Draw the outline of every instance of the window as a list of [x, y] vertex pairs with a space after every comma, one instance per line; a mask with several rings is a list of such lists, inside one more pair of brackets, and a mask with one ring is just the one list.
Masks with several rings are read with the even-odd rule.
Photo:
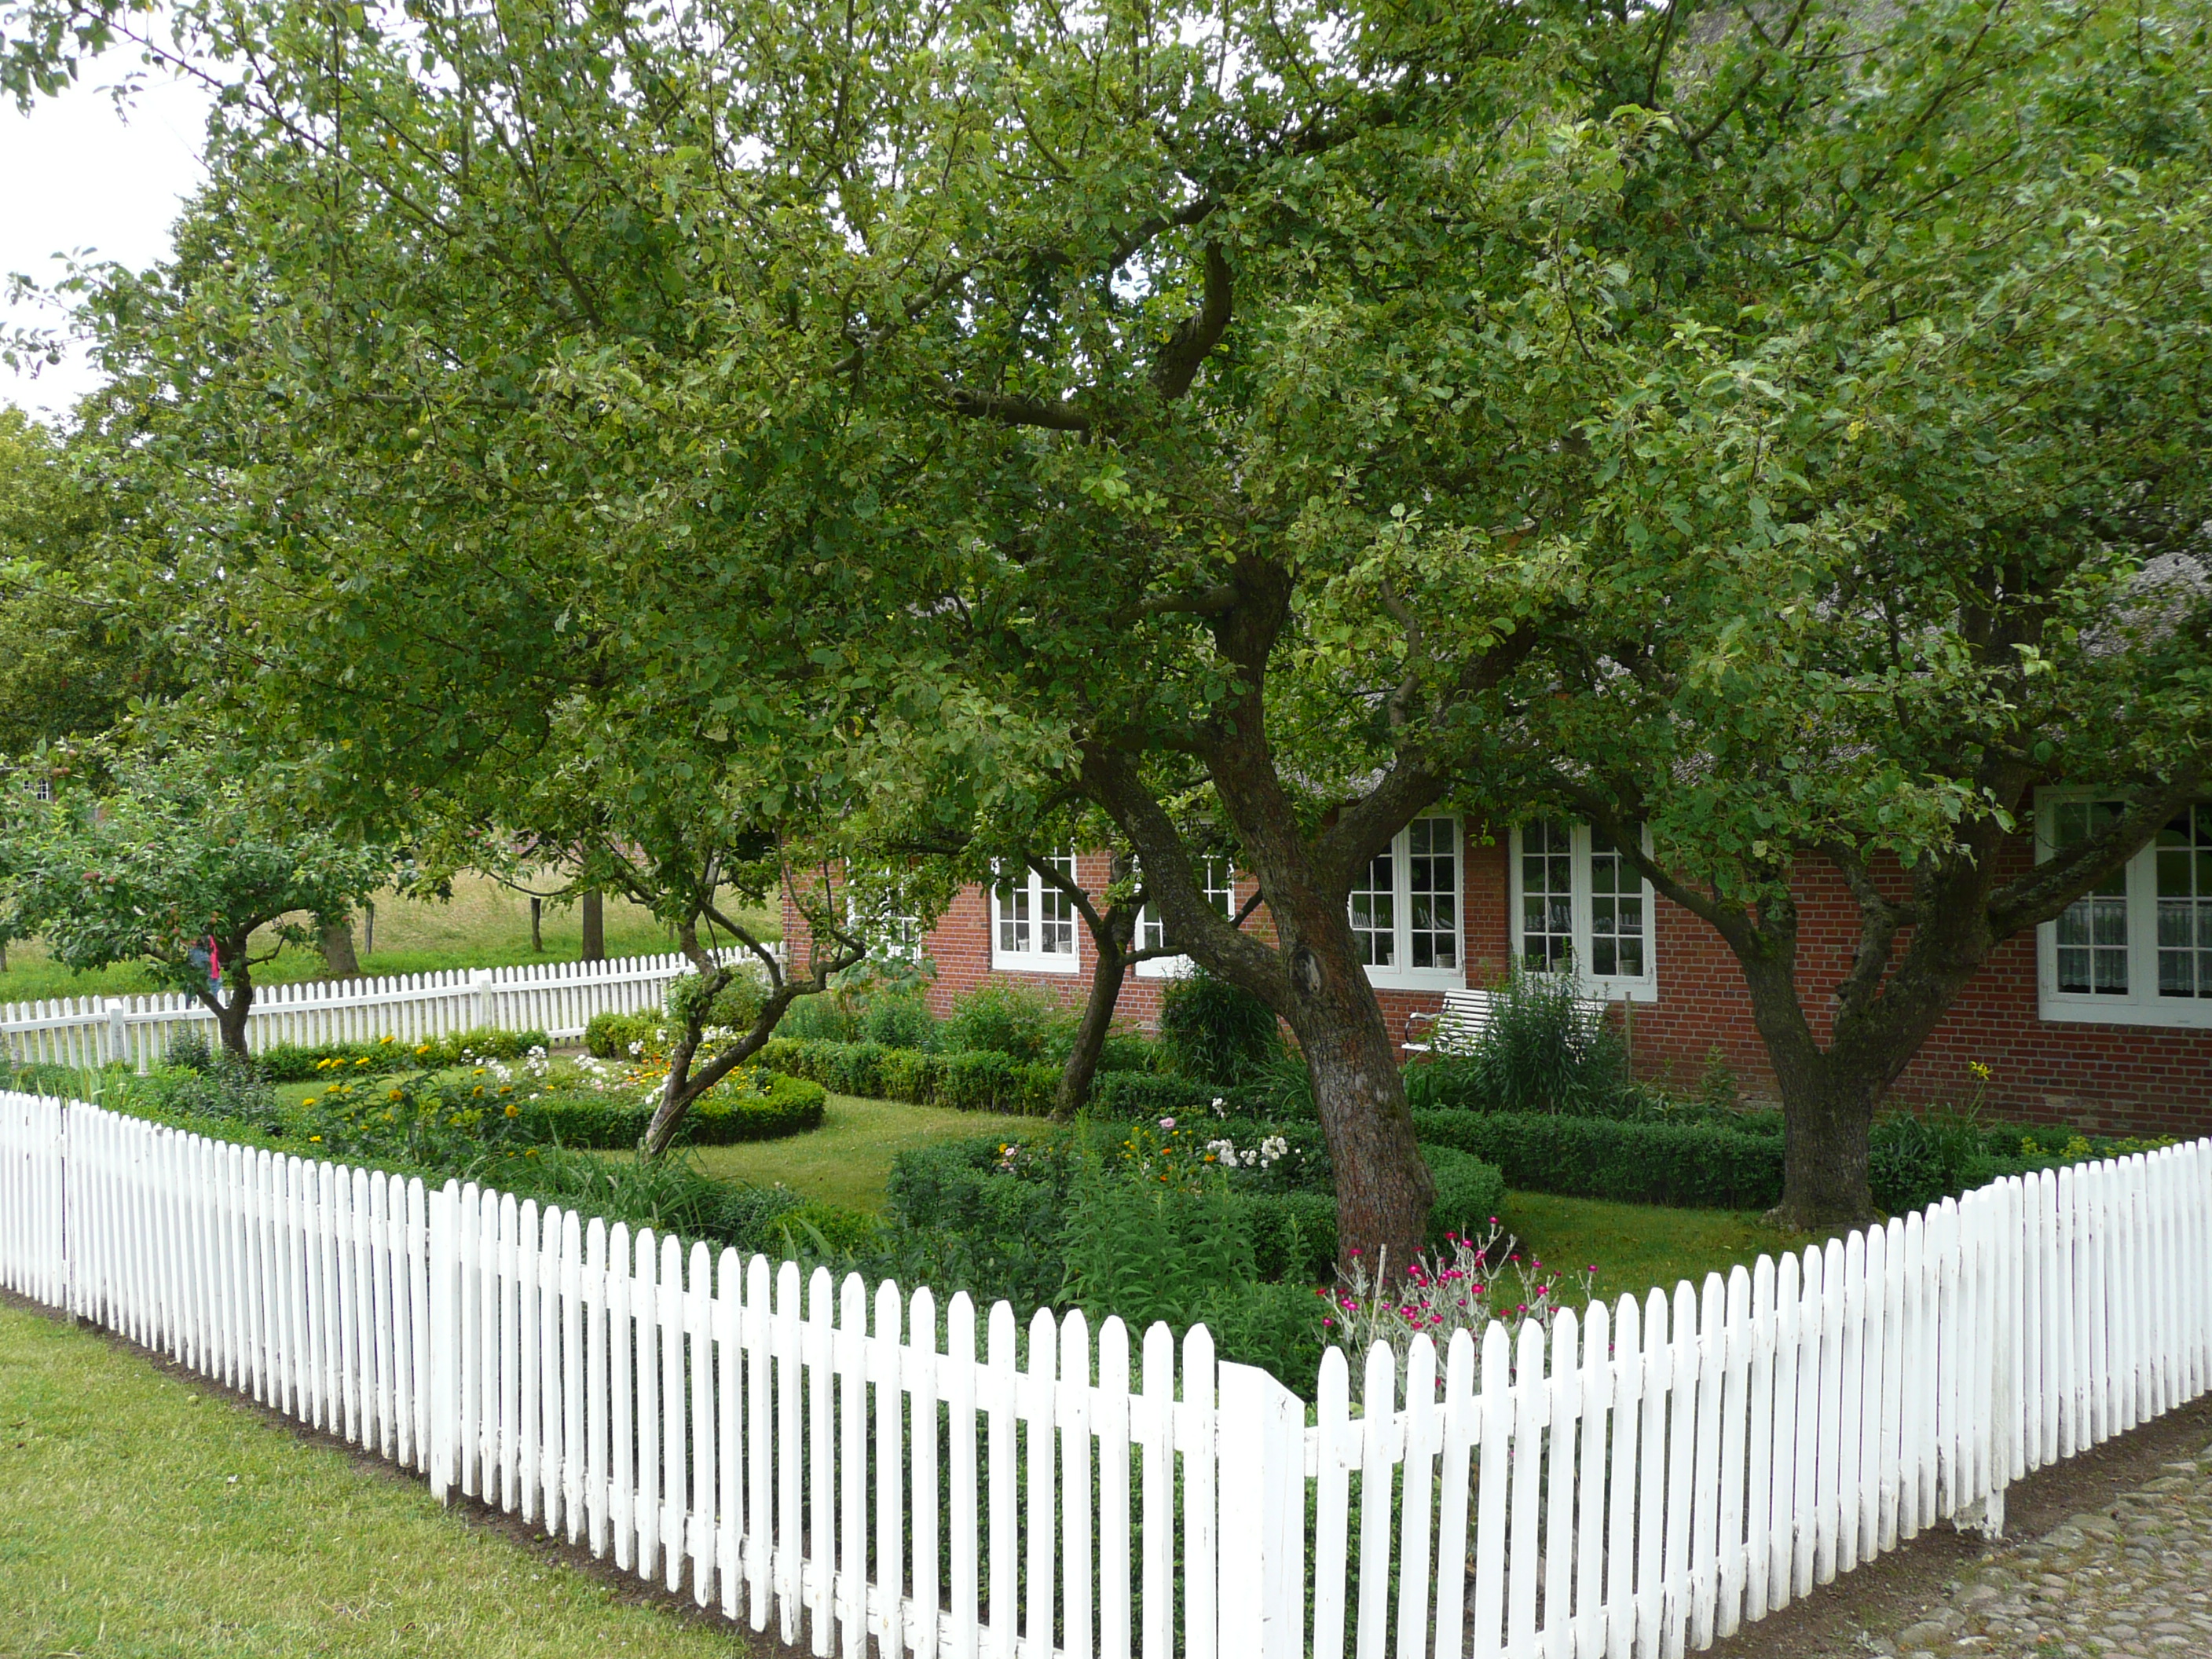
[[[2046, 1020], [2212, 1028], [2212, 803], [2201, 802], [2180, 810], [2146, 849], [2038, 931], [2039, 1013]], [[2120, 801], [2053, 793], [2039, 801], [2038, 854], [2044, 858], [2100, 832], [2124, 809]]]
[[1603, 832], [1587, 825], [1553, 819], [1532, 822], [1515, 830], [1512, 839], [1512, 911], [1516, 959], [1529, 971], [1543, 973], [1575, 972], [1594, 994], [1610, 999], [1654, 1000], [1657, 994], [1651, 932], [1652, 893], [1626, 853]]
[[[1210, 857], [1197, 860], [1194, 870], [1201, 883], [1206, 900], [1228, 920], [1234, 920], [1237, 906], [1232, 866], [1228, 859]], [[1133, 942], [1138, 950], [1161, 949], [1167, 942], [1164, 923], [1153, 906], [1147, 904], [1140, 914]], [[1191, 963], [1187, 956], [1154, 957], [1135, 963], [1134, 972], [1146, 977], [1180, 977], [1190, 972]]]
[[1456, 818], [1433, 816], [1415, 820], [1357, 877], [1349, 899], [1349, 919], [1357, 947], [1372, 984], [1385, 988], [1437, 988], [1464, 987], [1462, 935], [1462, 876]]
[[[992, 891], [992, 968], [997, 969], [1073, 973], [1079, 970], [1078, 914], [1071, 898], [1026, 866], [1003, 870]], [[1051, 855], [1048, 862], [1072, 880], [1076, 875], [1075, 854], [1072, 850]]]

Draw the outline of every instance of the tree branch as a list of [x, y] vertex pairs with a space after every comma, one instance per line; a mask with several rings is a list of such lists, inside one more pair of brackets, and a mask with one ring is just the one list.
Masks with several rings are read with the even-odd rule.
[[1186, 394], [1205, 360], [1222, 337], [1232, 317], [1233, 281], [1231, 271], [1218, 242], [1206, 241], [1202, 253], [1203, 296], [1200, 312], [1179, 324], [1161, 348], [1153, 368], [1155, 388], [1164, 401], [1176, 401]]

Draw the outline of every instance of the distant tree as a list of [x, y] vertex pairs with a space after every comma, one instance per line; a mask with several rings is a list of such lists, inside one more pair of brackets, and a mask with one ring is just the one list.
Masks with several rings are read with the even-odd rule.
[[[141, 962], [167, 987], [194, 995], [216, 1016], [222, 1047], [240, 1059], [247, 1056], [246, 1028], [256, 991], [253, 973], [290, 945], [312, 945], [317, 931], [296, 920], [304, 914], [321, 926], [392, 878], [392, 854], [270, 808], [266, 793], [238, 779], [226, 758], [188, 753], [118, 762], [101, 788], [65, 782], [50, 803], [11, 791], [5, 801], [7, 848], [0, 861], [0, 902], [11, 930], [43, 938], [55, 961], [78, 970]], [[255, 956], [255, 933], [274, 942]]]

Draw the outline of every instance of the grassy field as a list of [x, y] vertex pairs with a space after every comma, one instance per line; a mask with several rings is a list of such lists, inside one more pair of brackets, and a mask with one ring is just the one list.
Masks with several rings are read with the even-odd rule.
[[903, 1150], [938, 1141], [1000, 1134], [1012, 1140], [1035, 1128], [1034, 1121], [1017, 1117], [969, 1113], [832, 1094], [826, 1103], [823, 1126], [813, 1133], [778, 1140], [698, 1149], [696, 1156], [706, 1170], [720, 1178], [756, 1184], [783, 1183], [801, 1193], [854, 1209], [877, 1212], [883, 1207], [884, 1182], [895, 1157]]
[[[386, 895], [376, 902], [374, 953], [361, 950], [366, 937], [362, 917], [355, 917], [356, 945], [364, 973], [374, 975], [427, 972], [441, 969], [573, 960], [580, 953], [580, 921], [577, 908], [546, 908], [542, 927], [544, 951], [531, 951], [527, 897], [482, 876], [457, 878], [450, 901], [418, 901]], [[9, 945], [9, 971], [0, 975], [0, 1002], [81, 995], [118, 994], [155, 988], [143, 969], [131, 965], [79, 975], [52, 963], [37, 940]], [[669, 931], [644, 909], [610, 896], [605, 903], [605, 942], [609, 956], [656, 954], [673, 949]], [[316, 978], [325, 970], [317, 950], [287, 948], [275, 961], [256, 970], [258, 981], [274, 983]], [[773, 915], [756, 912], [748, 920], [774, 937], [778, 932]]]
[[86, 1334], [15, 1308], [0, 1308], [0, 1656], [95, 1654], [106, 1659], [286, 1659], [295, 1655], [440, 1656], [453, 1659], [616, 1654], [649, 1659], [703, 1659], [746, 1651], [736, 1635], [678, 1622], [653, 1607], [622, 1603], [599, 1582], [446, 1512], [420, 1486], [358, 1466]]
[[1500, 1221], [1519, 1239], [1519, 1249], [1573, 1273], [1593, 1263], [1599, 1269], [1595, 1292], [1610, 1305], [1623, 1293], [1641, 1297], [1655, 1285], [1669, 1291], [1683, 1279], [1701, 1288], [1705, 1274], [1717, 1271], [1725, 1279], [1731, 1267], [1751, 1264], [1761, 1254], [1777, 1255], [1811, 1242], [1808, 1237], [1789, 1237], [1761, 1224], [1757, 1212], [1679, 1209], [1514, 1191], [1508, 1193]]

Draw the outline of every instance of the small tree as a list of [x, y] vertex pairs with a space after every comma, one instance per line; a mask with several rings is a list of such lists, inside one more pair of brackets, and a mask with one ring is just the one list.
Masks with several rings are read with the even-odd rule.
[[[4, 881], [9, 928], [44, 938], [57, 961], [78, 970], [141, 961], [166, 985], [197, 997], [215, 1016], [225, 1050], [246, 1058], [246, 1025], [256, 993], [252, 973], [290, 944], [306, 945], [390, 877], [394, 860], [386, 848], [350, 841], [313, 823], [271, 828], [265, 798], [208, 755], [182, 752], [155, 760], [127, 759], [99, 791], [64, 786], [52, 803], [11, 793], [6, 807], [11, 850]], [[253, 956], [254, 934], [265, 929], [271, 948]], [[219, 986], [210, 979], [209, 944], [222, 971]], [[304, 914], [314, 919], [313, 928], [292, 919]]]

